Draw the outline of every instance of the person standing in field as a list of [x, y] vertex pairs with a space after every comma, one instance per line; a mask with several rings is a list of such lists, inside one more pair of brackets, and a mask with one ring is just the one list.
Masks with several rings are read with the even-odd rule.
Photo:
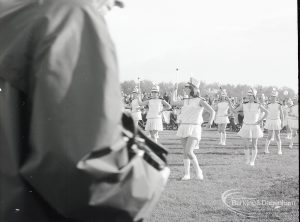
[[207, 127], [210, 128], [214, 119], [215, 112], [211, 106], [204, 100], [200, 96], [199, 88], [200, 82], [194, 78], [190, 78], [190, 80], [185, 86], [184, 90], [187, 97], [186, 99], [179, 101], [176, 100], [177, 89], [177, 83], [176, 85], [171, 98], [171, 105], [175, 105], [179, 107], [182, 107], [181, 112], [181, 122], [177, 132], [177, 136], [181, 137], [181, 141], [184, 151], [184, 155], [183, 159], [184, 167], [184, 177], [180, 180], [190, 180], [190, 164], [192, 160], [196, 172], [196, 176], [198, 180], [203, 180], [203, 173], [200, 167], [196, 156], [194, 153], [194, 149], [198, 147], [199, 141], [201, 140], [201, 136], [202, 130], [201, 125], [203, 121], [202, 115], [205, 108], [210, 114], [210, 118]]
[[268, 131], [268, 136], [265, 143], [265, 151], [264, 151], [267, 155], [269, 152], [269, 145], [271, 141], [272, 135], [274, 132], [276, 142], [278, 147], [278, 155], [282, 155], [281, 141], [280, 136], [280, 131], [283, 127], [283, 113], [281, 105], [277, 101], [278, 93], [274, 88], [271, 93], [270, 102], [267, 106], [268, 113], [269, 113], [267, 118], [266, 121], [265, 127]]
[[226, 144], [226, 126], [229, 122], [228, 113], [229, 108], [230, 108], [229, 104], [229, 100], [227, 98], [227, 94], [225, 90], [221, 90], [220, 93], [220, 101], [217, 103], [216, 108], [216, 113], [215, 122], [218, 126], [218, 131], [220, 135], [220, 140], [219, 145], [221, 145], [225, 146]]
[[298, 96], [296, 95], [293, 99], [293, 105], [289, 108], [288, 117], [288, 126], [290, 127], [291, 131], [291, 135], [289, 147], [291, 149], [293, 148], [293, 144], [295, 139], [297, 135], [297, 132], [299, 128], [299, 113], [298, 100]]
[[136, 87], [132, 92], [133, 101], [132, 99], [131, 104], [131, 110], [132, 118], [133, 118], [136, 125], [137, 126], [139, 121], [142, 120], [141, 110], [141, 106], [139, 105], [138, 96], [138, 90]]
[[[244, 151], [246, 159], [246, 164], [251, 164], [249, 165], [254, 167], [257, 154], [257, 144], [258, 138], [263, 138], [263, 133], [260, 125], [264, 118], [266, 118], [269, 112], [260, 104], [256, 102], [256, 91], [251, 88], [248, 91], [247, 96], [248, 102], [243, 102], [245, 103], [232, 110], [236, 113], [243, 110], [244, 115], [243, 124], [241, 130], [236, 134], [243, 139], [244, 145]], [[250, 157], [250, 150], [249, 146], [250, 142], [252, 147], [252, 152]], [[260, 119], [260, 112], [266, 113]], [[233, 108], [231, 104], [229, 105]]]
[[153, 86], [151, 90], [151, 97], [150, 99], [143, 102], [141, 101], [139, 96], [139, 105], [142, 106], [146, 106], [146, 104], [149, 108], [147, 115], [147, 120], [145, 130], [150, 132], [151, 137], [156, 143], [158, 139], [158, 133], [159, 131], [163, 131], [162, 114], [163, 111], [168, 110], [172, 108], [169, 103], [159, 98], [159, 87], [157, 86]]
[[290, 98], [283, 100], [282, 108], [283, 112], [283, 127], [285, 127], [287, 135], [286, 139], [289, 139], [290, 140], [292, 136], [291, 129], [288, 123], [288, 119], [289, 119], [288, 113], [290, 110], [290, 108], [293, 104], [292, 99]]

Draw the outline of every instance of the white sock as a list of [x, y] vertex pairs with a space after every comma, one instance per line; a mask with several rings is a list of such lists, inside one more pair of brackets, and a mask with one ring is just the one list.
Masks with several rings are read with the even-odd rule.
[[269, 149], [270, 140], [266, 139], [265, 146], [265, 152], [269, 152], [268, 147]]
[[203, 179], [203, 176], [202, 171], [200, 167], [197, 159], [195, 155], [193, 159], [192, 158], [194, 169], [195, 167], [196, 174], [198, 178], [199, 179]]
[[281, 143], [280, 139], [279, 141], [275, 141], [277, 142], [278, 150], [278, 154], [282, 154]]
[[223, 135], [223, 143], [226, 144], [226, 132], [224, 132]]
[[183, 160], [184, 166], [184, 175], [183, 179], [190, 179], [190, 159], [185, 159]]
[[220, 145], [223, 141], [223, 135], [221, 131], [220, 134], [220, 143], [219, 141]]
[[254, 165], [254, 164], [257, 154], [257, 149], [252, 149], [252, 152], [251, 159], [250, 163], [253, 163], [250, 165]]

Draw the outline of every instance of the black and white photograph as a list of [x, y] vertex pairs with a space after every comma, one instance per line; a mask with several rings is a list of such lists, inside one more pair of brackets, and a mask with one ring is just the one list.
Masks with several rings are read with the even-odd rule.
[[0, 0], [0, 222], [230, 222], [257, 222], [299, 221], [299, 115], [298, 98], [299, 94], [298, 33], [298, 0], [213, 0], [209, 1], [191, 0]]

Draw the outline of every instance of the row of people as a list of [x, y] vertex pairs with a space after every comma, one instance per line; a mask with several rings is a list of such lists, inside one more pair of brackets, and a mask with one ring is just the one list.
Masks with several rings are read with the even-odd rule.
[[[225, 90], [221, 90], [220, 95], [220, 100], [215, 110], [204, 99], [200, 97], [199, 84], [198, 80], [191, 78], [184, 88], [185, 95], [184, 99], [178, 100], [177, 92], [178, 88], [176, 84], [170, 100], [170, 104], [164, 100], [159, 98], [159, 91], [158, 87], [154, 86], [151, 91], [151, 99], [142, 102], [137, 90], [133, 90], [134, 99], [131, 105], [133, 116], [137, 122], [141, 118], [139, 112], [141, 106], [148, 106], [149, 110], [147, 116], [147, 121], [145, 130], [149, 131], [152, 138], [157, 142], [158, 132], [163, 130], [162, 123], [162, 112], [171, 108], [171, 106], [176, 106], [181, 108], [180, 121], [179, 127], [176, 135], [180, 137], [184, 152], [184, 159], [183, 159], [185, 175], [182, 179], [186, 180], [190, 179], [190, 163], [193, 162], [198, 180], [203, 178], [203, 174], [193, 150], [199, 148], [199, 143], [201, 139], [203, 118], [203, 110], [206, 109], [210, 116], [207, 127], [211, 127], [214, 120], [218, 127], [218, 131], [220, 135], [220, 145], [226, 145], [226, 126], [229, 122], [228, 115], [229, 110], [233, 113], [237, 114], [242, 111], [244, 115], [243, 125], [238, 134], [243, 140], [245, 157], [246, 157], [246, 164], [254, 166], [257, 155], [257, 142], [259, 138], [263, 137], [263, 131], [260, 125], [266, 118], [265, 129], [269, 132], [265, 144], [265, 154], [269, 153], [269, 145], [274, 131], [278, 149], [278, 155], [282, 154], [280, 131], [284, 124], [283, 120], [284, 118], [282, 106], [277, 102], [278, 92], [274, 90], [270, 96], [270, 102], [267, 106], [257, 102], [256, 91], [253, 89], [249, 89], [246, 99], [242, 104], [234, 105], [227, 95]], [[289, 107], [288, 116], [288, 121], [292, 131], [292, 135], [289, 147], [292, 148], [294, 138], [296, 137], [298, 126], [298, 100], [296, 96], [294, 99], [294, 105]]]

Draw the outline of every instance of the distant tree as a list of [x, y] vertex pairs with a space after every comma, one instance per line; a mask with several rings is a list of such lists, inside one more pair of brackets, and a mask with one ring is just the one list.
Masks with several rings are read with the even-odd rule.
[[[200, 93], [202, 97], [206, 97], [215, 98], [221, 87], [227, 91], [228, 96], [233, 97], [243, 97], [247, 95], [247, 91], [252, 86], [245, 84], [239, 84], [235, 85], [231, 84], [225, 84], [221, 85], [220, 83], [213, 83], [207, 84], [201, 80], [200, 85]], [[255, 85], [254, 87], [257, 91], [259, 97], [262, 93], [267, 97], [269, 97], [274, 87], [278, 90], [279, 94], [279, 99], [281, 100], [288, 97], [293, 97], [297, 93], [289, 87], [284, 87], [280, 88], [273, 86], [269, 86]], [[121, 87], [122, 91], [126, 94], [130, 94], [133, 90], [139, 84], [132, 80], [130, 81], [125, 81], [121, 83]], [[174, 84], [170, 82], [166, 83], [165, 82], [161, 82], [157, 84], [160, 88], [160, 92], [163, 96], [165, 92], [169, 93], [173, 91]], [[140, 81], [141, 91], [143, 92], [150, 93], [151, 89], [154, 84], [151, 80], [147, 80]], [[183, 88], [187, 82], [179, 82], [178, 85], [178, 95], [184, 96]], [[288, 92], [287, 96], [284, 95], [284, 91]]]
[[137, 85], [135, 82], [136, 81], [131, 80], [129, 81], [125, 81], [122, 83], [121, 84], [121, 90], [122, 90], [124, 94], [131, 94], [131, 93], [133, 90]]
[[142, 80], [140, 83], [142, 93], [143, 92], [147, 92], [148, 94], [151, 90], [151, 89], [154, 85], [154, 83], [152, 81], [148, 80]]

